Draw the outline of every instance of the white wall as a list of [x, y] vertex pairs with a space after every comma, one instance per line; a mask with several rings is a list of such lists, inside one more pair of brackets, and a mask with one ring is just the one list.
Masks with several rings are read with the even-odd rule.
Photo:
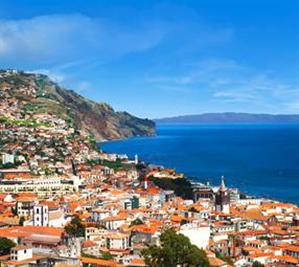
[[206, 226], [204, 226], [198, 227], [186, 224], [181, 227], [180, 233], [186, 236], [190, 239], [190, 242], [200, 248], [205, 249], [207, 248], [209, 244], [210, 232], [210, 227]]

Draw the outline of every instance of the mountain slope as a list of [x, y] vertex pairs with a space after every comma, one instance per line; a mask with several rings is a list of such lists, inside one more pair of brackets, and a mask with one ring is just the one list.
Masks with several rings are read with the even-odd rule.
[[124, 112], [115, 112], [112, 107], [105, 103], [98, 103], [88, 99], [72, 91], [61, 87], [49, 79], [46, 75], [12, 71], [0, 71], [0, 101], [12, 101], [16, 100], [24, 116], [29, 116], [33, 114], [52, 114], [64, 120], [73, 125], [75, 129], [84, 133], [93, 134], [97, 140], [125, 138], [126, 137], [141, 135], [153, 135], [155, 132], [155, 123], [147, 119], [141, 119]]
[[299, 115], [294, 114], [292, 115], [283, 115], [261, 114], [239, 113], [230, 112], [225, 113], [208, 113], [196, 115], [189, 115], [173, 117], [158, 119], [155, 120], [155, 122], [160, 123], [299, 123]]

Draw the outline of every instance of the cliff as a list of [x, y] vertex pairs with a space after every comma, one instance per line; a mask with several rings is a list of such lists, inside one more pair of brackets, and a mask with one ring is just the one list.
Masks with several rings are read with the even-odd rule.
[[65, 120], [72, 125], [75, 129], [85, 133], [92, 134], [98, 141], [106, 139], [116, 139], [134, 136], [146, 136], [155, 134], [155, 124], [152, 120], [138, 118], [126, 112], [115, 112], [112, 107], [105, 103], [99, 103], [88, 99], [71, 90], [65, 89], [49, 79], [46, 75], [21, 72], [19, 71], [2, 70], [0, 73], [0, 105], [2, 101], [10, 101], [20, 109], [25, 117], [34, 114], [53, 114]]

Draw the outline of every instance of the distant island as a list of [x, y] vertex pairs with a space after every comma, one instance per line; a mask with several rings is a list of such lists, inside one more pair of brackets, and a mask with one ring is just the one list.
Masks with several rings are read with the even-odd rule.
[[224, 113], [206, 113], [195, 115], [186, 115], [171, 117], [157, 119], [153, 120], [157, 123], [299, 123], [299, 114], [276, 114], [278, 115], [270, 114], [260, 114], [244, 113], [226, 112]]

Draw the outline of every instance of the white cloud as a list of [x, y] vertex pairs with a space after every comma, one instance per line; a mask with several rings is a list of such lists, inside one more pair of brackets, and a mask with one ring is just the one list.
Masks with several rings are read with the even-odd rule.
[[122, 24], [97, 18], [92, 18], [78, 14], [73, 14], [69, 15], [51, 15], [34, 17], [30, 19], [16, 20], [0, 20], [0, 55], [2, 63], [15, 63], [19, 65], [34, 65], [43, 67], [48, 64], [61, 64], [81, 60], [93, 60], [96, 58], [106, 58], [117, 57], [128, 53], [145, 51], [154, 47], [160, 42], [164, 35], [164, 29], [159, 27], [159, 25], [140, 25], [132, 29], [125, 28]]
[[167, 76], [156, 76], [148, 78], [148, 82], [154, 85], [158, 88], [165, 87], [183, 88], [185, 89], [177, 92], [186, 93], [190, 92], [197, 93], [204, 93], [207, 101], [213, 100], [223, 102], [258, 105], [261, 110], [265, 108], [273, 111], [282, 112], [298, 112], [298, 107], [299, 91], [298, 85], [276, 79], [274, 75], [267, 72], [260, 73], [259, 71], [244, 66], [233, 60], [229, 59], [207, 59], [188, 66], [184, 74], [173, 77]]
[[47, 75], [51, 80], [57, 83], [60, 83], [64, 81], [66, 77], [65, 76], [64, 74], [51, 71], [52, 70], [44, 69], [38, 69], [29, 71], [27, 72], [31, 73], [35, 73]]
[[221, 98], [227, 100], [231, 102], [240, 101], [247, 101], [256, 100], [256, 97], [252, 94], [246, 92], [230, 91], [218, 91], [213, 94], [213, 97]]

